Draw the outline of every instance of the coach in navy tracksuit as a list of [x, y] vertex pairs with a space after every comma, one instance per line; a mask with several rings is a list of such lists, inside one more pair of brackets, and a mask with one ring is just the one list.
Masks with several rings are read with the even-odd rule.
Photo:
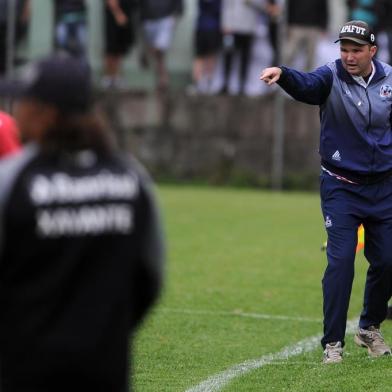
[[261, 79], [270, 85], [276, 82], [287, 92], [299, 101], [320, 106], [321, 133], [320, 138], [320, 150], [322, 170], [321, 179], [321, 204], [328, 236], [328, 263], [323, 280], [324, 312], [324, 335], [322, 339], [325, 363], [341, 362], [342, 357], [348, 309], [354, 273], [354, 263], [358, 226], [362, 223], [365, 228], [365, 255], [369, 262], [363, 306], [355, 341], [360, 346], [367, 347], [371, 356], [389, 355], [391, 351], [384, 341], [379, 329], [386, 316], [387, 304], [391, 294], [392, 244], [392, 78], [392, 67], [373, 58], [377, 50], [375, 37], [368, 25], [361, 21], [350, 21], [343, 26], [339, 35], [341, 58], [310, 73], [303, 73], [283, 66], [268, 68], [263, 71]]

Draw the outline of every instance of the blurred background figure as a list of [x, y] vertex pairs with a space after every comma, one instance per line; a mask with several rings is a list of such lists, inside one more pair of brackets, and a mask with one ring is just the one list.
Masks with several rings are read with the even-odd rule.
[[[245, 91], [245, 87], [248, 75], [248, 71], [251, 58], [253, 41], [257, 31], [260, 21], [260, 14], [265, 8], [267, 4], [267, 0], [222, 0], [222, 20], [223, 42], [224, 57], [223, 84], [221, 91], [222, 94], [231, 93], [236, 93], [243, 94]], [[233, 62], [238, 59], [240, 66], [236, 68], [239, 70], [239, 84], [238, 91], [234, 92], [230, 87], [230, 81], [232, 74]]]
[[348, 20], [361, 20], [367, 23], [375, 29], [377, 25], [376, 4], [376, 0], [345, 0], [348, 8]]
[[0, 110], [0, 159], [4, 157], [14, 153], [20, 150], [19, 133], [18, 128], [14, 119], [8, 114]]
[[257, 96], [270, 93], [264, 84], [257, 85], [254, 81], [259, 73], [260, 67], [266, 66], [266, 67], [270, 66], [275, 55], [271, 33], [271, 23], [277, 23], [281, 13], [282, 9], [278, 2], [268, 0], [261, 6], [259, 6], [258, 22], [253, 41], [251, 51], [251, 57], [249, 63], [247, 80], [245, 82], [243, 93], [247, 96]]
[[104, 0], [104, 44], [105, 48], [104, 59], [104, 73], [101, 84], [101, 87], [105, 89], [110, 88], [125, 88], [126, 84], [121, 75], [121, 70], [123, 59], [132, 47], [135, 41], [135, 28], [134, 23], [135, 19], [136, 5], [135, 0]]
[[177, 19], [183, 14], [183, 0], [142, 0], [140, 3], [140, 11], [143, 34], [144, 43], [146, 51], [145, 66], [147, 67], [151, 59], [156, 71], [156, 83], [157, 91], [162, 92], [166, 91], [169, 85], [169, 73], [167, 63], [166, 55], [172, 43]]
[[[327, 33], [328, 19], [328, 0], [288, 0], [287, 9], [288, 36], [283, 48], [284, 54], [283, 62], [289, 66], [295, 65], [299, 68], [305, 71], [311, 71], [315, 66], [315, 58], [317, 47], [320, 42], [323, 35]], [[301, 64], [294, 64], [299, 59]]]
[[194, 40], [194, 53], [195, 57], [193, 63], [192, 72], [193, 86], [191, 86], [194, 93], [199, 93], [208, 94], [212, 92], [212, 83], [216, 68], [218, 58], [222, 45], [221, 20], [221, 0], [198, 0], [198, 13], [195, 25]]
[[283, 9], [281, 6], [281, 0], [268, 0], [268, 6], [270, 7], [269, 30], [269, 37], [270, 41], [273, 51], [273, 58], [271, 64], [279, 63], [278, 59], [281, 54], [279, 53], [280, 49], [278, 45], [278, 21], [279, 17], [282, 13]]
[[110, 131], [93, 109], [89, 69], [85, 61], [72, 57], [56, 56], [37, 61], [18, 81], [0, 80], [0, 93], [17, 97], [15, 115], [26, 145], [21, 154], [3, 160], [0, 164], [0, 288], [0, 318], [1, 392], [26, 391], [58, 392], [81, 391], [129, 391], [130, 345], [134, 332], [160, 291], [164, 253], [161, 229], [149, 178], [142, 167], [131, 156], [118, 152]]
[[[12, 64], [20, 62], [15, 53], [16, 53], [17, 46], [26, 35], [30, 16], [30, 0], [4, 0], [0, 0], [0, 75], [6, 73], [7, 57], [7, 53], [13, 57]], [[14, 46], [12, 49], [12, 54], [8, 53], [10, 48], [7, 48], [7, 41], [8, 37], [7, 28], [7, 21], [9, 13], [9, 9], [8, 7], [11, 1], [15, 4], [15, 25], [14, 31], [15, 37]]]
[[377, 24], [376, 26], [377, 32], [379, 51], [378, 56], [384, 61], [391, 63], [392, 61], [392, 0], [376, 0], [375, 5]]
[[85, 0], [54, 0], [55, 26], [55, 48], [58, 50], [62, 50], [72, 55], [81, 57], [86, 55], [87, 35], [87, 13]]

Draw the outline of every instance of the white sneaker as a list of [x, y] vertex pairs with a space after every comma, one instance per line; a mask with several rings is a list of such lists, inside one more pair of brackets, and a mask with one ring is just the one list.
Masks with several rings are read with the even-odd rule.
[[126, 91], [129, 87], [124, 79], [123, 79], [119, 77], [105, 76], [101, 79], [100, 83], [100, 87], [104, 90], [111, 90]]
[[391, 348], [386, 344], [382, 335], [379, 328], [375, 327], [376, 326], [372, 326], [366, 329], [359, 328], [357, 333], [354, 337], [355, 343], [359, 346], [367, 348], [369, 355], [373, 357], [377, 357], [387, 355], [391, 355]]
[[336, 363], [340, 363], [342, 361], [343, 353], [342, 345], [340, 341], [336, 342], [327, 344], [326, 345], [324, 352], [324, 356], [323, 361], [324, 364]]

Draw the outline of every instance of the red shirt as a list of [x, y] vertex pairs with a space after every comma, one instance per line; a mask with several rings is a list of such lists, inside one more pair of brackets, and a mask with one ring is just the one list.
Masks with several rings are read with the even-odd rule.
[[0, 158], [5, 156], [16, 152], [20, 150], [19, 133], [18, 128], [15, 121], [11, 116], [4, 112], [0, 112]]

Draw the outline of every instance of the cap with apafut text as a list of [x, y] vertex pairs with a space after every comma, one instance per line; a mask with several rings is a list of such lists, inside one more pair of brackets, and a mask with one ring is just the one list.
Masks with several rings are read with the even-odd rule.
[[343, 25], [339, 34], [339, 39], [335, 41], [335, 43], [344, 40], [349, 40], [361, 45], [376, 45], [376, 40], [375, 35], [369, 25], [365, 21], [353, 20], [355, 21], [350, 21]]
[[19, 98], [32, 98], [44, 103], [52, 105], [64, 112], [71, 113], [81, 113], [85, 112], [90, 108], [92, 92], [90, 69], [86, 61], [66, 55], [58, 55], [56, 54], [28, 65], [21, 72], [18, 77], [11, 79], [0, 79], [0, 96]]

